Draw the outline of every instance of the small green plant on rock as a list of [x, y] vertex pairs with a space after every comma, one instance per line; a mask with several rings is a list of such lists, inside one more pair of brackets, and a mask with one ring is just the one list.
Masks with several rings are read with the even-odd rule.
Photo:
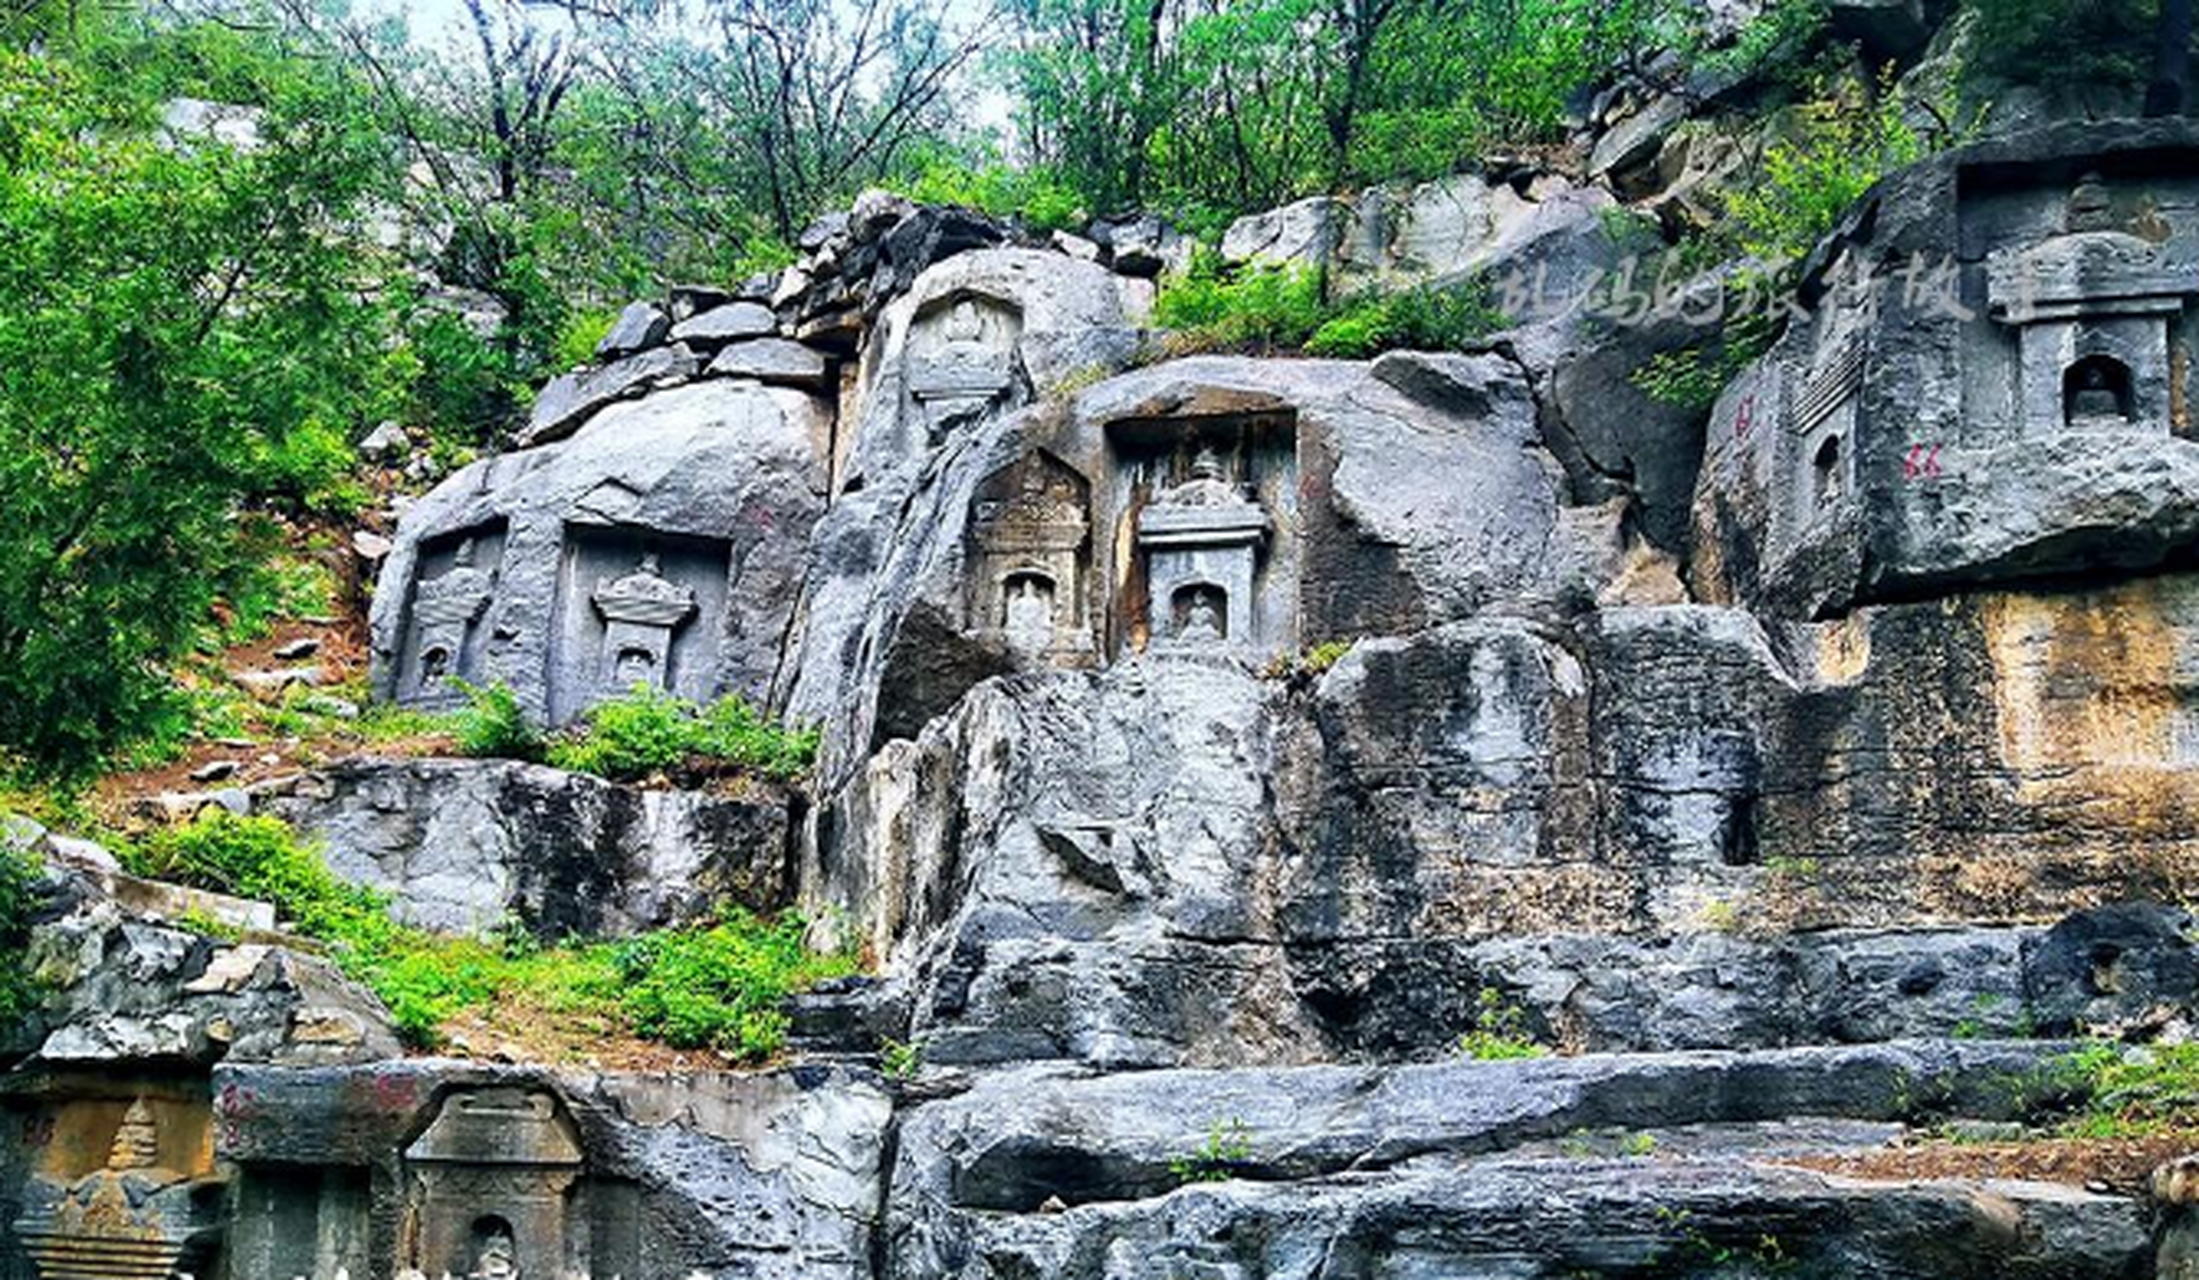
[[2129, 1047], [2103, 1040], [2053, 1060], [2010, 1086], [2025, 1109], [2069, 1107], [2074, 1111], [2060, 1126], [2060, 1136], [2099, 1139], [2136, 1138], [2199, 1129], [2199, 1043]]
[[1313, 678], [1326, 673], [1349, 652], [1356, 643], [1355, 639], [1337, 639], [1316, 644], [1297, 653], [1277, 656], [1264, 667], [1261, 674], [1264, 678], [1292, 680]]
[[1474, 1027], [1459, 1038], [1455, 1047], [1458, 1054], [1478, 1060], [1515, 1060], [1547, 1056], [1548, 1049], [1535, 1041], [1529, 1032], [1525, 1013], [1494, 987], [1482, 987], [1478, 994]]
[[1241, 1119], [1232, 1118], [1226, 1122], [1216, 1120], [1195, 1153], [1170, 1161], [1169, 1170], [1180, 1184], [1228, 1181], [1251, 1157], [1250, 1131]]
[[880, 1068], [889, 1079], [903, 1081], [914, 1078], [922, 1068], [923, 1050], [920, 1043], [902, 1041], [889, 1037], [883, 1040], [880, 1047]]
[[1200, 249], [1183, 273], [1165, 281], [1154, 303], [1154, 323], [1176, 332], [1178, 351], [1222, 349], [1243, 346], [1298, 347], [1321, 325], [1325, 313], [1320, 274], [1306, 266], [1253, 263], [1231, 270], [1213, 250]]
[[813, 762], [820, 738], [814, 729], [790, 729], [769, 721], [738, 696], [728, 695], [700, 709], [670, 693], [639, 687], [630, 694], [594, 705], [580, 728], [551, 740], [545, 755], [552, 766], [622, 781], [638, 780], [693, 760], [736, 767], [781, 780], [797, 779]]
[[539, 761], [544, 751], [543, 738], [528, 719], [514, 692], [500, 680], [485, 687], [455, 682], [468, 698], [467, 706], [454, 716], [458, 750], [466, 756]]

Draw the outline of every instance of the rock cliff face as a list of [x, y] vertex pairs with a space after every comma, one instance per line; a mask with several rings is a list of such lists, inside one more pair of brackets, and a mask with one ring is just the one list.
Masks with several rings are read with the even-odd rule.
[[[432, 706], [460, 679], [505, 682], [553, 724], [636, 682], [698, 699], [738, 692], [824, 732], [809, 788], [727, 796], [636, 789], [516, 763], [352, 760], [250, 797], [326, 840], [332, 863], [429, 927], [618, 935], [723, 905], [801, 906], [875, 961], [876, 976], [799, 1002], [795, 1059], [769, 1071], [658, 1077], [398, 1057], [374, 1003], [309, 956], [164, 929], [92, 875], [40, 941], [67, 994], [17, 1034], [18, 1089], [0, 1100], [2, 1275], [113, 1275], [150, 1239], [234, 1276], [568, 1273], [870, 1280], [1737, 1275], [2138, 1277], [2154, 1270], [2153, 1209], [2127, 1187], [1847, 1176], [1924, 1126], [2021, 1121], [2051, 1102], [2072, 1037], [2179, 1032], [2199, 1001], [2199, 954], [2180, 904], [2199, 869], [2198, 445], [2187, 412], [2199, 270], [2199, 134], [2112, 122], [1978, 145], [1890, 178], [1819, 248], [1786, 335], [1703, 418], [1646, 401], [1624, 373], [1715, 328], [1701, 316], [1527, 315], [1476, 353], [1392, 353], [1370, 362], [1172, 357], [1145, 327], [1154, 273], [1182, 247], [1153, 224], [1110, 224], [1064, 251], [974, 217], [873, 196], [816, 227], [781, 280], [630, 307], [589, 369], [547, 389], [519, 448], [467, 467], [407, 512], [373, 604], [376, 693]], [[1625, 257], [1604, 211], [1623, 198], [1684, 201], [1675, 121], [1639, 115], [1606, 135], [1593, 182], [1480, 178], [1287, 208], [1232, 228], [1223, 249], [1396, 281], [1520, 267], [1581, 287]], [[1495, 1028], [1564, 1056], [1467, 1062], [1457, 1046]], [[154, 1213], [130, 1180], [195, 1188], [197, 1210]], [[882, 1037], [921, 1046], [920, 1071], [879, 1071]], [[121, 1227], [53, 1207], [123, 1196]], [[54, 1240], [108, 1269], [61, 1269]]]

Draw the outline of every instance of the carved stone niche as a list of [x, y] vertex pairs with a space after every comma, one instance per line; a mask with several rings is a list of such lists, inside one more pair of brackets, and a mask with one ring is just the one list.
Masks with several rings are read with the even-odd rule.
[[[23, 1208], [12, 1229], [40, 1280], [164, 1280], [180, 1273], [205, 1274], [222, 1237], [224, 1181], [214, 1172], [209, 1109], [205, 1103], [142, 1095], [126, 1100], [81, 1100], [62, 1103], [44, 1130], [47, 1151], [21, 1191]], [[105, 1155], [83, 1158], [103, 1138]]]
[[723, 542], [654, 533], [645, 529], [568, 525], [560, 578], [560, 622], [551, 669], [549, 700], [553, 720], [565, 721], [597, 701], [630, 693], [636, 686], [702, 700], [716, 692], [717, 628], [722, 625], [730, 548]]
[[1096, 648], [1086, 613], [1090, 559], [1090, 485], [1081, 474], [1048, 453], [1035, 451], [982, 481], [973, 502], [969, 524], [971, 563], [969, 618], [971, 631], [998, 636], [1017, 652], [1065, 664], [1088, 658]]
[[904, 348], [904, 383], [925, 424], [930, 442], [938, 443], [957, 426], [977, 418], [995, 406], [1014, 399], [1022, 384], [1016, 348], [1022, 329], [1021, 311], [1011, 304], [972, 293], [946, 296], [915, 315]]
[[575, 1203], [585, 1161], [573, 1125], [556, 1098], [546, 1091], [516, 1087], [494, 1087], [455, 1092], [444, 1100], [434, 1120], [405, 1151], [405, 1268], [431, 1276], [465, 1277], [469, 1280], [544, 1279], [588, 1273], [587, 1216]]
[[426, 706], [455, 705], [464, 699], [454, 680], [481, 681], [492, 641], [484, 621], [494, 598], [505, 535], [504, 525], [496, 522], [461, 531], [422, 545], [411, 593], [402, 653], [397, 696], [401, 703]]
[[2030, 247], [1998, 252], [1987, 261], [1989, 314], [2014, 332], [2018, 347], [2017, 410], [2021, 435], [2035, 438], [2071, 429], [2136, 426], [2168, 434], [2171, 428], [2171, 326], [2199, 290], [2199, 264], [2175, 259], [2168, 246], [2134, 234], [2116, 213], [2113, 194], [2097, 175], [2085, 175], [2067, 199], [2062, 233]]
[[1137, 542], [1144, 559], [1151, 650], [1253, 649], [1261, 642], [1255, 627], [1254, 589], [1259, 560], [1273, 526], [1268, 515], [1210, 445], [1196, 452], [1186, 479], [1157, 493], [1138, 516]]

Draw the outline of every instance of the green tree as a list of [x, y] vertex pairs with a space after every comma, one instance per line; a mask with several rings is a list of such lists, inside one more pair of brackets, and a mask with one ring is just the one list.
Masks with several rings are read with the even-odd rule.
[[0, 754], [40, 772], [79, 770], [147, 729], [168, 693], [164, 668], [191, 640], [225, 586], [254, 571], [254, 537], [266, 528], [247, 513], [313, 506], [347, 461], [346, 433], [357, 426], [381, 352], [360, 256], [335, 231], [351, 223], [386, 160], [379, 138], [346, 106], [346, 87], [308, 64], [267, 57], [250, 84], [258, 141], [242, 148], [161, 126], [160, 101], [192, 63], [235, 77], [225, 88], [245, 89], [241, 68], [258, 55], [227, 35], [196, 51], [185, 37], [138, 31], [73, 47], [59, 40], [37, 53], [0, 47], [0, 287], [0, 545]]

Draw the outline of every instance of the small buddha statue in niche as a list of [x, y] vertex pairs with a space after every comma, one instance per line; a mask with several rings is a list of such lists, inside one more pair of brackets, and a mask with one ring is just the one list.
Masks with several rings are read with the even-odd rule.
[[1004, 630], [1010, 642], [1017, 647], [1028, 650], [1042, 650], [1052, 642], [1052, 603], [1048, 592], [1037, 578], [1026, 575], [1013, 579], [1005, 605]]
[[1216, 643], [1225, 639], [1220, 619], [1212, 600], [1212, 593], [1201, 588], [1193, 594], [1178, 634], [1180, 640], [1197, 643]]
[[477, 1244], [474, 1264], [466, 1280], [518, 1280], [520, 1272], [516, 1259], [516, 1246], [509, 1228], [499, 1223], [490, 1226], [481, 1236]]
[[621, 650], [617, 657], [614, 669], [614, 682], [619, 689], [630, 689], [636, 685], [652, 685], [655, 668], [653, 656], [645, 649], [629, 647]]
[[2069, 195], [2065, 208], [2065, 229], [2071, 233], [2110, 231], [2117, 230], [2112, 194], [2099, 173], [2089, 172], [2082, 176]]
[[2069, 417], [2072, 422], [2107, 420], [2122, 420], [2125, 416], [2117, 393], [2110, 385], [2105, 371], [2096, 364], [2085, 368], [2080, 375], [2078, 385], [2071, 395]]

